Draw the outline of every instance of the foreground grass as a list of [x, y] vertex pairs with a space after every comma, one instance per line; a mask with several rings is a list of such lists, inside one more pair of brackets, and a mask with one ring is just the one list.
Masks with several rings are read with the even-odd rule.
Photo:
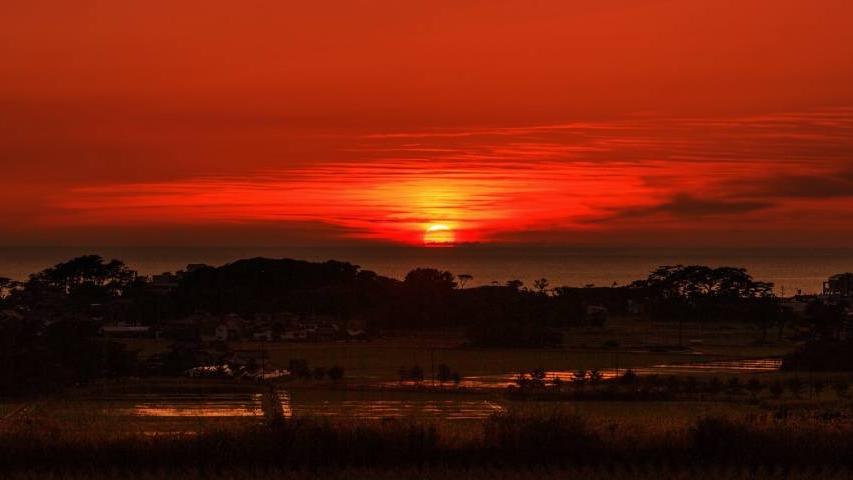
[[634, 468], [624, 467], [532, 468], [515, 469], [474, 467], [465, 469], [447, 468], [398, 468], [388, 469], [354, 468], [309, 470], [223, 469], [215, 472], [197, 469], [163, 470], [144, 472], [121, 470], [92, 471], [63, 473], [38, 470], [1, 475], [0, 478], [12, 480], [58, 479], [77, 480], [124, 478], [132, 480], [160, 480], [168, 478], [178, 478], [190, 480], [222, 480], [277, 479], [300, 480], [318, 479], [337, 480], [469, 480], [484, 479], [507, 480], [603, 480], [614, 479], [658, 480], [662, 479], [681, 480], [753, 480], [757, 478], [772, 480], [839, 480], [852, 478], [853, 470], [846, 468], [831, 469], [819, 468], [764, 468], [725, 467], [689, 468], [649, 467], [645, 466]]
[[498, 472], [535, 469], [589, 469], [596, 472], [647, 472], [727, 469], [734, 472], [747, 469], [817, 471], [835, 471], [853, 466], [853, 425], [847, 417], [825, 417], [747, 418], [705, 417], [683, 427], [639, 428], [635, 425], [592, 425], [584, 416], [556, 412], [549, 415], [499, 414], [484, 422], [477, 434], [451, 435], [430, 425], [401, 421], [342, 424], [310, 419], [279, 421], [253, 427], [203, 432], [192, 435], [129, 435], [101, 431], [71, 432], [33, 421], [0, 433], [0, 471], [12, 473], [39, 469], [48, 472], [85, 472], [97, 470], [174, 471], [198, 468], [212, 472], [230, 469], [242, 471], [289, 469], [326, 470], [367, 469], [461, 471], [486, 468]]

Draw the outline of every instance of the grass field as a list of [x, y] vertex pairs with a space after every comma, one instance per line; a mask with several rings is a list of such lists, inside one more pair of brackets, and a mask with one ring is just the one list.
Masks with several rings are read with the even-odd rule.
[[[564, 349], [488, 349], [466, 348], [461, 331], [453, 331], [382, 338], [366, 344], [272, 344], [267, 347], [273, 359], [305, 358], [316, 363], [334, 361], [344, 366], [350, 365], [353, 373], [374, 376], [387, 376], [402, 364], [418, 364], [425, 366], [434, 363], [446, 363], [457, 369], [464, 375], [487, 375], [513, 372], [541, 367], [552, 370], [561, 370], [649, 366], [659, 364], [714, 360], [724, 358], [752, 358], [784, 355], [794, 349], [795, 345], [785, 340], [777, 340], [773, 334], [768, 337], [773, 341], [766, 344], [755, 344], [759, 334], [752, 326], [740, 324], [688, 325], [642, 321], [636, 319], [616, 317], [611, 319], [604, 327], [589, 327], [566, 329], [564, 333]], [[682, 345], [689, 348], [684, 351], [655, 352], [655, 348], [664, 345], [671, 346], [679, 344], [679, 329]], [[240, 346], [249, 347], [257, 343], [244, 343]]]
[[[775, 334], [770, 334], [771, 344], [755, 344], [758, 333], [753, 327], [741, 324], [687, 325], [642, 321], [636, 319], [615, 317], [609, 320], [606, 326], [567, 329], [564, 333], [565, 345], [560, 349], [486, 349], [465, 347], [463, 332], [459, 330], [420, 332], [390, 336], [363, 343], [330, 342], [318, 343], [300, 343], [230, 342], [231, 348], [265, 350], [276, 367], [286, 367], [290, 359], [306, 359], [311, 366], [343, 365], [348, 377], [394, 381], [401, 366], [421, 365], [429, 377], [432, 368], [442, 363], [449, 365], [463, 376], [475, 376], [508, 374], [540, 368], [551, 370], [601, 369], [646, 367], [655, 365], [743, 358], [757, 358], [783, 355], [796, 347], [788, 341], [775, 339]], [[128, 340], [129, 347], [140, 350], [142, 356], [167, 349], [171, 342], [167, 340]], [[657, 351], [656, 347], [677, 345], [680, 338], [685, 351]]]
[[[444, 362], [464, 376], [475, 376], [509, 374], [540, 368], [551, 370], [603, 369], [646, 367], [654, 365], [747, 358], [777, 357], [792, 351], [796, 346], [789, 341], [777, 339], [776, 332], [769, 332], [767, 343], [757, 343], [760, 334], [753, 326], [741, 324], [683, 324], [652, 322], [633, 318], [613, 317], [602, 327], [585, 327], [565, 329], [563, 349], [487, 349], [466, 347], [462, 330], [415, 332], [387, 336], [365, 343], [328, 342], [322, 343], [285, 343], [231, 342], [233, 348], [266, 350], [273, 364], [285, 368], [290, 359], [305, 359], [313, 366], [342, 365], [349, 376], [394, 381], [401, 366], [421, 365], [429, 376], [432, 368]], [[146, 354], [167, 348], [167, 341], [134, 340], [132, 345]], [[681, 344], [685, 350], [667, 348]]]

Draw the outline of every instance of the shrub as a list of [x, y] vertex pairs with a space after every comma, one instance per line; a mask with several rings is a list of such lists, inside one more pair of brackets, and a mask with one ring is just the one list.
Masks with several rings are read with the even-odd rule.
[[849, 385], [846, 381], [842, 380], [837, 380], [839, 381], [834, 382], [832, 386], [836, 394], [840, 398], [847, 398], [848, 396]]
[[817, 371], [853, 371], [853, 340], [843, 341], [821, 341], [809, 342], [793, 353], [783, 357], [782, 370]]
[[748, 381], [746, 386], [747, 390], [751, 393], [753, 397], [757, 397], [764, 388], [763, 386], [758, 378], [752, 377]]
[[596, 369], [592, 369], [589, 373], [589, 382], [594, 385], [598, 383], [602, 380], [603, 376], [603, 375], [600, 371]]
[[554, 376], [551, 380], [551, 384], [558, 392], [562, 389], [564, 381], [558, 376]]
[[728, 386], [728, 392], [732, 394], [740, 394], [742, 387], [739, 377], [734, 376], [729, 379]]
[[784, 392], [784, 386], [778, 379], [771, 384], [769, 389], [772, 396], [777, 399], [781, 397]]
[[327, 374], [330, 380], [336, 383], [343, 379], [344, 375], [344, 368], [338, 365], [334, 365], [328, 369]]
[[452, 376], [452, 370], [448, 365], [444, 364], [440, 364], [438, 367], [437, 376], [437, 380], [441, 383], [443, 383], [451, 380]]
[[722, 389], [722, 383], [718, 377], [712, 377], [707, 384], [707, 389], [708, 393], [712, 394], [712, 395], [720, 393]]
[[636, 382], [638, 378], [637, 374], [631, 369], [628, 369], [620, 378], [620, 382], [626, 384], [632, 384]]
[[300, 378], [311, 378], [312, 374], [306, 359], [289, 359], [288, 369], [293, 376]]
[[787, 383], [788, 390], [790, 391], [795, 398], [799, 398], [804, 388], [804, 384], [802, 380], [798, 377], [794, 377], [789, 379]]
[[821, 394], [824, 390], [826, 385], [825, 386], [825, 382], [821, 379], [815, 379], [812, 383], [812, 388], [814, 392], [816, 398], [820, 398]]
[[684, 391], [689, 394], [693, 394], [697, 392], [698, 388], [698, 382], [695, 376], [688, 376], [684, 383]]
[[424, 379], [424, 371], [420, 365], [413, 365], [409, 371], [409, 380], [416, 382], [422, 382]]

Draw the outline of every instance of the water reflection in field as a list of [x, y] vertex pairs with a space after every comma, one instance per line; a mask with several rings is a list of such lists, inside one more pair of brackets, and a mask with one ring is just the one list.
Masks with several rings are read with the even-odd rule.
[[[781, 366], [781, 359], [775, 358], [728, 360], [674, 364], [663, 364], [646, 367], [636, 367], [629, 370], [640, 376], [659, 375], [721, 375], [754, 374], [778, 371]], [[472, 389], [502, 389], [512, 385], [516, 385], [521, 372], [495, 375], [471, 376], [464, 377], [458, 384], [447, 383], [441, 384], [449, 388], [456, 387]], [[587, 370], [572, 371], [566, 370], [548, 370], [544, 372], [545, 380], [553, 380], [557, 378], [565, 382], [570, 382], [582, 376], [589, 378], [593, 373]], [[612, 379], [625, 374], [628, 369], [622, 368], [607, 368], [594, 371], [600, 380]], [[387, 382], [386, 386], [401, 385], [411, 385], [413, 382]], [[523, 372], [529, 375], [531, 372]]]
[[[510, 374], [464, 377], [459, 384], [444, 383], [448, 390], [459, 388], [482, 391], [461, 394], [450, 391], [409, 391], [389, 387], [405, 385], [398, 382], [377, 382], [378, 390], [313, 389], [281, 388], [277, 392], [283, 414], [287, 417], [318, 417], [369, 420], [392, 418], [407, 418], [430, 421], [479, 420], [504, 410], [506, 402], [499, 395], [488, 390], [505, 388], [516, 383], [519, 374]], [[107, 416], [143, 419], [177, 428], [194, 418], [201, 420], [208, 419], [250, 421], [260, 420], [264, 415], [263, 394], [256, 391], [220, 393], [128, 393], [100, 396], [90, 399]], [[778, 370], [781, 364], [779, 359], [759, 359], [659, 365], [632, 369], [637, 375], [716, 375], [753, 374]], [[545, 371], [546, 381], [556, 378], [569, 383], [583, 374], [575, 371]], [[625, 374], [626, 369], [603, 369], [596, 373], [602, 380]]]
[[[497, 400], [476, 395], [460, 395], [424, 394], [405, 392], [380, 392], [308, 390], [292, 391], [281, 389], [277, 391], [283, 414], [287, 417], [316, 417], [370, 420], [377, 420], [389, 418], [408, 418], [418, 420], [474, 420], [483, 419], [503, 409]], [[171, 425], [176, 421], [191, 421], [194, 417], [200, 419], [229, 419], [260, 420], [264, 413], [261, 393], [197, 394], [135, 394], [129, 393], [100, 398], [101, 411], [112, 417], [131, 417], [153, 421], [158, 419]]]
[[365, 420], [376, 420], [388, 418], [410, 418], [418, 420], [473, 420], [484, 419], [497, 412], [503, 411], [503, 407], [494, 399], [462, 397], [458, 395], [452, 398], [420, 395], [402, 395], [397, 392], [384, 392], [379, 395], [375, 392], [353, 392], [341, 396], [326, 398], [316, 398], [301, 396], [299, 392], [279, 391], [283, 413], [289, 417], [336, 417]]
[[263, 415], [262, 404], [262, 395], [258, 393], [241, 393], [213, 394], [129, 394], [103, 399], [114, 402], [115, 406], [110, 412], [115, 415], [122, 415], [148, 417], [257, 417]]

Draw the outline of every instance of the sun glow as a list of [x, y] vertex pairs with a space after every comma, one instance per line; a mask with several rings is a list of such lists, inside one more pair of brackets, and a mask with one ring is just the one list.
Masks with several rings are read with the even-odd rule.
[[455, 242], [455, 236], [453, 231], [447, 225], [441, 224], [432, 224], [426, 230], [423, 239], [424, 244], [428, 246], [452, 246]]

